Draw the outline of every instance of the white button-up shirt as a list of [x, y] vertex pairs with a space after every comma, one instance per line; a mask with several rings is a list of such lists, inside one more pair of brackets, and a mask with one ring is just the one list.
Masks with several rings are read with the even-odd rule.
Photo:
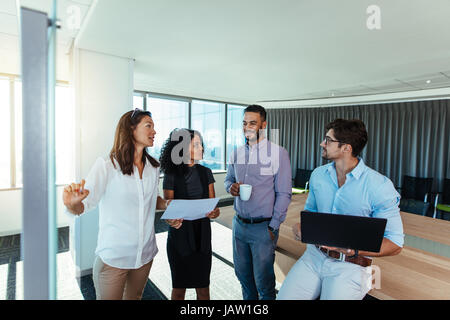
[[87, 198], [83, 200], [85, 213], [99, 206], [99, 230], [97, 246], [95, 253], [100, 257], [103, 262], [113, 267], [124, 269], [137, 269], [151, 261], [158, 252], [155, 236], [154, 223], [157, 198], [159, 191], [158, 187], [159, 179], [159, 168], [154, 168], [147, 159], [141, 179], [139, 175], [139, 171], [135, 165], [132, 176], [123, 174], [117, 162], [115, 169], [110, 159], [98, 158], [87, 176], [85, 187], [90, 192]]

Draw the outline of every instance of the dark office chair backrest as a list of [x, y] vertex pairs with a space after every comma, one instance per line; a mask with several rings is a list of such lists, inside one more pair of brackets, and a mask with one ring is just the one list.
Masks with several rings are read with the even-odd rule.
[[444, 185], [442, 195], [442, 197], [439, 202], [443, 204], [450, 204], [450, 179], [444, 179]]
[[412, 199], [404, 199], [402, 198], [399, 205], [400, 211], [417, 214], [419, 215], [426, 216], [426, 214], [429, 208], [430, 204], [430, 203]]
[[294, 182], [294, 186], [298, 188], [305, 188], [306, 183], [309, 181], [311, 174], [313, 170], [299, 169], [297, 169], [297, 170]]
[[430, 194], [432, 189], [433, 178], [420, 178], [403, 175], [403, 181], [401, 189], [401, 195], [403, 199], [412, 199], [420, 201], [424, 201], [426, 193]]

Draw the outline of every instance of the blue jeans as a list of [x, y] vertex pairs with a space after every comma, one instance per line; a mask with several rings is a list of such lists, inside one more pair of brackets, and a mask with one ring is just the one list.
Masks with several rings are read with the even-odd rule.
[[253, 224], [247, 224], [241, 221], [235, 216], [233, 220], [233, 256], [235, 273], [241, 284], [243, 296], [243, 300], [274, 300], [276, 296], [275, 287], [275, 276], [274, 271], [275, 251], [278, 235], [277, 233], [274, 240], [271, 239], [268, 228], [269, 221]]
[[362, 300], [370, 289], [372, 281], [371, 267], [363, 267], [349, 262], [345, 262], [334, 259], [327, 256], [313, 245], [308, 244], [307, 249], [300, 259], [296, 262], [290, 270], [278, 293], [277, 300], [313, 300], [319, 297], [322, 300]]

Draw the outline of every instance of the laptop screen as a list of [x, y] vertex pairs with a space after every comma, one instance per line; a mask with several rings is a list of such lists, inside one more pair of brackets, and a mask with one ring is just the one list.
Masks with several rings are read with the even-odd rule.
[[302, 242], [317, 245], [322, 245], [343, 248], [354, 249], [375, 252], [379, 252], [383, 238], [386, 225], [388, 219], [366, 217], [338, 214], [322, 213], [301, 211], [301, 234]]

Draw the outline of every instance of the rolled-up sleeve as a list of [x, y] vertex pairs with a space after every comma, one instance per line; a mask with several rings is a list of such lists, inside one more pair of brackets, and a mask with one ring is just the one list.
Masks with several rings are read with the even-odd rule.
[[288, 152], [284, 149], [280, 149], [280, 164], [279, 169], [274, 178], [275, 198], [274, 209], [272, 218], [269, 225], [276, 230], [280, 227], [281, 223], [285, 220], [288, 208], [291, 201], [292, 195], [292, 179], [291, 166], [289, 157]]
[[89, 190], [90, 192], [87, 198], [82, 201], [84, 205], [85, 209], [84, 211], [85, 213], [92, 210], [96, 208], [102, 197], [106, 189], [107, 183], [107, 172], [105, 160], [102, 158], [98, 158], [93, 166], [90, 171], [86, 179], [85, 189]]
[[385, 230], [384, 237], [396, 244], [398, 246], [403, 248], [404, 238], [403, 227], [399, 208], [400, 196], [389, 179], [386, 179], [378, 188], [374, 195], [373, 201], [372, 216], [376, 218], [383, 218], [387, 219], [387, 222]]
[[315, 194], [314, 191], [315, 181], [315, 177], [314, 170], [309, 180], [309, 190], [307, 199], [305, 204], [304, 211], [315, 212], [317, 212], [318, 211]]

